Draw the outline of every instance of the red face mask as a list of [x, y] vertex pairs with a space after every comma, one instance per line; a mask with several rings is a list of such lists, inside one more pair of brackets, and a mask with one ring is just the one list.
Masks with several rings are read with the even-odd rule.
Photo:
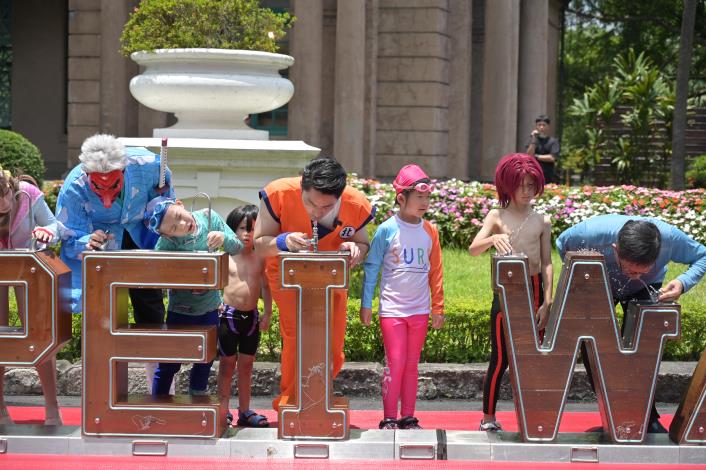
[[97, 172], [89, 174], [90, 186], [93, 191], [101, 198], [105, 208], [110, 208], [115, 200], [122, 190], [124, 182], [124, 175], [122, 170], [116, 170], [106, 173], [99, 173]]

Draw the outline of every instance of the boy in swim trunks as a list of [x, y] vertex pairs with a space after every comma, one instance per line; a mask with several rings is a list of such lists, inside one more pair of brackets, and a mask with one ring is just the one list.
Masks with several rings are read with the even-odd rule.
[[[260, 338], [260, 330], [266, 330], [269, 326], [272, 310], [272, 299], [268, 285], [264, 276], [264, 259], [255, 253], [253, 243], [253, 229], [258, 213], [258, 208], [252, 204], [235, 208], [228, 216], [226, 222], [245, 247], [239, 254], [231, 256], [229, 266], [229, 282], [224, 291], [224, 304], [219, 314], [220, 320], [218, 335], [220, 359], [218, 381], [218, 392], [223, 408], [227, 410], [232, 391], [231, 385], [236, 366], [238, 375], [237, 382], [239, 403], [237, 425], [249, 427], [267, 427], [269, 424], [266, 417], [250, 409], [252, 369]], [[265, 308], [264, 315], [259, 315], [257, 305], [262, 293]], [[233, 415], [228, 411], [226, 416], [229, 424], [234, 420]]]

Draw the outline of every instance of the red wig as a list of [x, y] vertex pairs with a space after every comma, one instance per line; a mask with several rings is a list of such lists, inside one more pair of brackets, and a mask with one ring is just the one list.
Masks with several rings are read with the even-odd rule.
[[525, 175], [529, 175], [533, 178], [537, 191], [534, 196], [538, 196], [543, 193], [545, 181], [541, 167], [535, 158], [526, 154], [515, 153], [504, 156], [497, 165], [494, 182], [498, 193], [498, 197], [501, 207], [506, 208], [514, 196], [518, 188], [520, 188]]

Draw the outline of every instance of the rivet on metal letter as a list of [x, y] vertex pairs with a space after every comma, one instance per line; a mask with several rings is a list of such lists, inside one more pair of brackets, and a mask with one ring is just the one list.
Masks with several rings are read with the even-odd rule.
[[294, 276], [295, 272], [293, 269], [290, 269], [288, 272], [290, 276]]
[[590, 277], [589, 273], [585, 273], [584, 276], [584, 277], [587, 281]]
[[513, 272], [512, 271], [508, 271], [508, 274], [507, 274], [510, 279], [513, 275]]
[[30, 270], [30, 272], [34, 274], [35, 272], [36, 274], [36, 269], [35, 267], [31, 267]]
[[102, 269], [100, 265], [97, 265], [95, 269], [97, 270], [95, 271], [101, 271], [101, 269]]
[[336, 276], [337, 272], [337, 270], [336, 269], [332, 269], [331, 271], [331, 275], [334, 276]]
[[202, 267], [202, 272], [203, 274], [207, 274], [208, 272], [208, 268], [204, 267], [203, 269]]
[[542, 432], [544, 429], [542, 425], [539, 425], [537, 428], [539, 432]]
[[95, 424], [99, 424], [101, 423], [101, 419], [98, 417], [94, 418], [94, 420]]
[[203, 351], [203, 346], [201, 345], [200, 344], [197, 348], [198, 351], [201, 352]]
[[667, 327], [669, 326], [669, 321], [664, 321], [664, 326]]
[[33, 345], [31, 345], [28, 347], [29, 351], [33, 352], [35, 350], [35, 346]]

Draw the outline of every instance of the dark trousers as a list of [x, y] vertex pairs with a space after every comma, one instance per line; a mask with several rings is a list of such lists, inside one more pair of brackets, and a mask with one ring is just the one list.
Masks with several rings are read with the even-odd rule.
[[[153, 396], [168, 395], [174, 376], [180, 369], [182, 363], [160, 363], [153, 378], [152, 392]], [[218, 310], [214, 310], [201, 315], [185, 315], [170, 311], [167, 313], [167, 325], [217, 326], [219, 322]], [[207, 388], [210, 371], [213, 361], [206, 363], [193, 363], [190, 373], [190, 394], [204, 394]]]
[[[502, 378], [508, 367], [509, 363], [506, 344], [504, 334], [504, 321], [500, 306], [498, 295], [494, 294], [490, 317], [491, 321], [490, 329], [491, 333], [491, 354], [488, 369], [485, 376], [483, 386], [483, 413], [494, 415], [495, 413], [500, 390]], [[535, 311], [544, 303], [544, 295], [542, 278], [539, 273], [530, 277], [533, 294], [533, 300]], [[544, 330], [540, 330], [540, 339], [543, 335]]]
[[[627, 312], [629, 300], [651, 300], [651, 291], [645, 288], [630, 296], [630, 299], [614, 299], [614, 303], [616, 306], [619, 302], [625, 315]], [[581, 346], [581, 351], [582, 361], [585, 367], [587, 376], [591, 387], [595, 394], [595, 389], [592, 371], [588, 359], [588, 353], [585, 341], [582, 341]], [[652, 405], [649, 423], [659, 420], [660, 415], [657, 411], [655, 403], [653, 401]], [[649, 284], [652, 289], [657, 290], [662, 287], [662, 283]], [[623, 335], [625, 326], [625, 321], [623, 321], [621, 327], [621, 335]]]
[[[162, 289], [128, 289], [131, 302], [133, 307], [135, 324], [164, 324], [165, 312]], [[131, 237], [128, 231], [124, 231], [121, 249], [139, 249]]]

